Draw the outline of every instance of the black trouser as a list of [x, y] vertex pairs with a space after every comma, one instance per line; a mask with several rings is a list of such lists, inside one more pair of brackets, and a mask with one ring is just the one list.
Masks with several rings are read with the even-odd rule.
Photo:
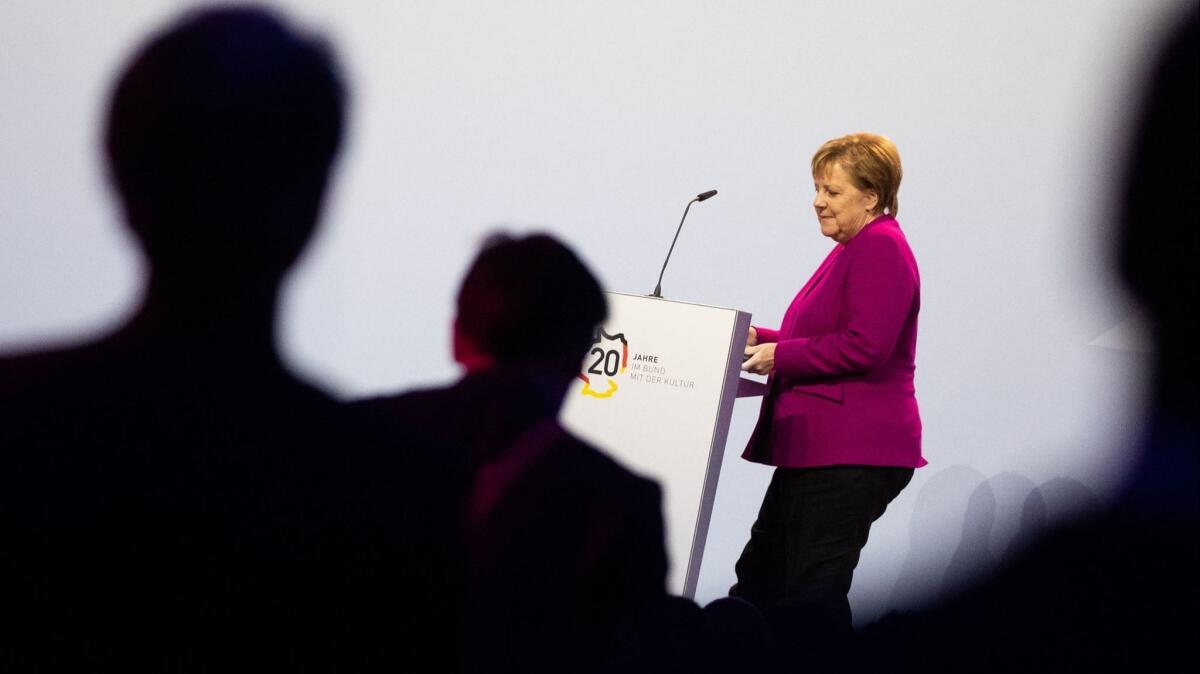
[[867, 540], [871, 524], [882, 515], [886, 507], [909, 482], [914, 472], [913, 468], [864, 466], [836, 466], [816, 468], [777, 468], [767, 490], [749, 541], [735, 567], [738, 581], [729, 594], [748, 600], [764, 610], [786, 604], [809, 604], [825, 612], [834, 626], [849, 629], [851, 619], [848, 595], [854, 570]]

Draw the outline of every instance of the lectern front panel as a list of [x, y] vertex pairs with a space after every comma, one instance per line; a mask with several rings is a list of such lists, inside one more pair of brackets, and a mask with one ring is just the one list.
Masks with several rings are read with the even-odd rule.
[[662, 486], [671, 569], [669, 584], [672, 592], [690, 597], [694, 594], [736, 389], [740, 363], [750, 316], [736, 310], [607, 292], [610, 312], [582, 365], [580, 375], [569, 391], [562, 417], [565, 427], [604, 450], [633, 471], [658, 480]]

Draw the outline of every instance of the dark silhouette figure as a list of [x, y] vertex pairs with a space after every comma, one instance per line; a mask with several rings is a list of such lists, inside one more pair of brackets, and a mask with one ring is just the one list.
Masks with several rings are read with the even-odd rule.
[[711, 655], [713, 672], [730, 673], [741, 671], [750, 672], [769, 672], [778, 670], [779, 664], [774, 661], [775, 647], [768, 624], [759, 609], [749, 602], [735, 597], [722, 597], [706, 605], [703, 610], [708, 622], [712, 637]]
[[1195, 215], [1167, 195], [1192, 195], [1200, 182], [1197, 90], [1200, 79], [1198, 16], [1194, 5], [1161, 52], [1149, 84], [1128, 167], [1125, 200], [1118, 227], [1117, 256], [1122, 276], [1150, 316], [1155, 343], [1154, 389], [1135, 471], [1114, 503], [1047, 531], [1011, 560], [995, 577], [956, 598], [919, 613], [890, 616], [863, 632], [858, 649], [862, 671], [893, 670], [949, 671], [1156, 671], [1189, 667], [1198, 626], [1196, 569], [1200, 559], [1197, 532], [1200, 528], [1200, 412], [1197, 408], [1197, 236]]
[[[407, 424], [422, 423], [438, 430], [440, 443], [457, 458], [473, 484], [465, 500], [466, 545], [470, 555], [467, 591], [469, 659], [472, 671], [581, 672], [612, 668], [628, 669], [670, 659], [670, 651], [686, 661], [690, 651], [672, 646], [681, 641], [646, 639], [646, 632], [628, 627], [651, 615], [663, 615], [668, 623], [681, 609], [665, 602], [666, 561], [659, 489], [653, 482], [635, 476], [601, 452], [569, 434], [555, 421], [564, 398], [607, 307], [595, 279], [570, 250], [546, 235], [516, 239], [496, 237], [477, 255], [458, 294], [454, 342], [455, 357], [468, 373], [452, 387], [366, 401], [363, 408], [383, 411]], [[691, 604], [690, 621], [704, 625], [699, 608]]]
[[433, 654], [445, 661], [452, 654], [458, 556], [454, 532], [456, 491], [449, 472], [413, 449], [383, 446], [373, 421], [350, 412], [288, 373], [276, 353], [274, 324], [279, 284], [314, 230], [342, 131], [346, 95], [326, 49], [260, 9], [223, 9], [190, 14], [143, 45], [117, 81], [107, 121], [106, 147], [111, 176], [130, 227], [140, 242], [151, 267], [144, 304], [130, 323], [108, 337], [74, 348], [0, 359], [0, 580], [4, 641], [0, 648], [0, 669], [69, 670], [373, 669]]

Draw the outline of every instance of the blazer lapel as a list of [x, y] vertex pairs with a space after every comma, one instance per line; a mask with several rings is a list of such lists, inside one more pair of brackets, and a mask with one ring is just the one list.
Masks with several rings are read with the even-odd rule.
[[815, 288], [831, 268], [844, 247], [840, 244], [833, 248], [809, 280], [798, 293], [786, 312], [781, 330], [781, 335], [790, 335], [796, 317], [801, 303]]
[[825, 259], [811, 278], [801, 290], [798, 296], [799, 300], [805, 298], [818, 284], [826, 274], [845, 246], [838, 244]]

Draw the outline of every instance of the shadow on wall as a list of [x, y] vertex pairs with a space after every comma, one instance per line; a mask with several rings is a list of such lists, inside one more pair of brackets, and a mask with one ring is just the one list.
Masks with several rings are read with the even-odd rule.
[[[1013, 472], [1005, 472], [988, 479], [972, 467], [959, 465], [943, 469], [927, 480], [917, 497], [910, 523], [910, 552], [904, 563], [889, 600], [889, 606], [918, 606], [954, 595], [979, 578], [989, 576], [1001, 565], [1011, 559], [1050, 526], [1065, 522], [1077, 514], [1090, 511], [1100, 505], [1096, 495], [1077, 480], [1061, 477], [1051, 479], [1038, 486], [1026, 476]], [[942, 538], [942, 532], [961, 529], [961, 539], [956, 545]], [[959, 512], [963, 513], [960, 521], [944, 521]]]
[[[957, 518], [955, 514], [964, 512], [971, 494], [985, 482], [985, 477], [972, 467], [961, 465], [948, 467], [934, 474], [926, 480], [916, 498], [909, 524], [910, 538], [909, 551], [887, 605], [913, 607], [923, 605], [936, 598], [942, 583], [942, 578], [956, 546], [952, 540], [945, 540], [946, 532], [960, 531], [963, 521], [945, 521]], [[963, 504], [955, 508], [950, 504]]]

